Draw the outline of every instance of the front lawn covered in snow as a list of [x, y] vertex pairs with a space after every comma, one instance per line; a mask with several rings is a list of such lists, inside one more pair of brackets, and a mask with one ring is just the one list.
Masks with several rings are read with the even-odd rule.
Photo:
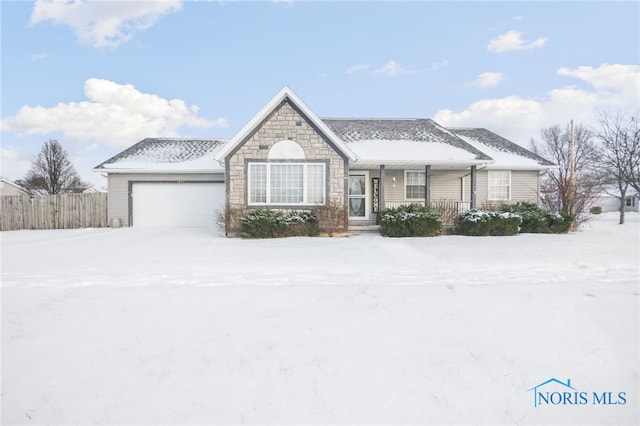
[[[478, 424], [635, 424], [639, 417], [639, 215], [628, 213], [627, 224], [618, 226], [616, 214], [601, 215], [577, 232], [564, 235], [528, 234], [506, 237], [385, 238], [373, 233], [344, 238], [226, 239], [213, 230], [120, 228], [53, 231], [2, 232], [2, 424]], [[587, 394], [587, 404], [570, 392], [569, 403], [534, 405], [533, 387], [553, 378]], [[623, 391], [626, 404], [602, 404], [601, 394], [612, 391], [610, 402], [622, 402], [618, 394]], [[561, 394], [566, 388], [553, 381], [545, 389]], [[601, 403], [594, 404], [592, 393], [598, 393]]]

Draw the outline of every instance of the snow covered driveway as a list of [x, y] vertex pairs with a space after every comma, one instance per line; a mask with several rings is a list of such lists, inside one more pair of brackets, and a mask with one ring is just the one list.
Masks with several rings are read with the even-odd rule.
[[[639, 223], [637, 214], [627, 214], [628, 224], [617, 226], [615, 215], [603, 215], [579, 232], [566, 235], [521, 235], [513, 237], [445, 237], [390, 240], [373, 234], [345, 238], [298, 238], [271, 240], [226, 239], [209, 230], [136, 228], [5, 232], [0, 235], [2, 255], [2, 424], [477, 424], [636, 424], [639, 417]], [[535, 406], [533, 387], [553, 377], [588, 395], [588, 404], [552, 403]], [[592, 395], [612, 392], [611, 404], [594, 403]], [[624, 391], [625, 403], [617, 397]]]

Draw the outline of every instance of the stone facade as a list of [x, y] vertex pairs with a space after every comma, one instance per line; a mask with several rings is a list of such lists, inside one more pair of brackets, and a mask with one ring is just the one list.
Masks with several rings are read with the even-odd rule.
[[[327, 163], [326, 174], [326, 199], [327, 205], [314, 207], [290, 207], [290, 209], [300, 210], [333, 206], [346, 206], [346, 198], [345, 191], [348, 180], [348, 159], [334, 148], [323, 135], [319, 133], [309, 120], [286, 99], [250, 134], [248, 138], [226, 157], [225, 161], [226, 173], [226, 189], [227, 233], [232, 234], [236, 232], [235, 220], [229, 217], [236, 212], [243, 212], [248, 208], [247, 173], [247, 162], [252, 161], [267, 161], [272, 147], [277, 143], [284, 140], [290, 140], [296, 142], [304, 151], [304, 160], [298, 161], [321, 161]], [[319, 214], [321, 228], [326, 228], [329, 224], [323, 223], [323, 215]], [[277, 162], [277, 157], [268, 159]], [[346, 217], [342, 226], [346, 228]]]

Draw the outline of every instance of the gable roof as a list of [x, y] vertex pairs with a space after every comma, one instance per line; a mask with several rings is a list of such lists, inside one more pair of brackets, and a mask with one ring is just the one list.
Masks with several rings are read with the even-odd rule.
[[279, 105], [287, 100], [300, 110], [313, 125], [323, 133], [336, 148], [351, 161], [355, 160], [356, 156], [350, 148], [339, 138], [334, 133], [288, 86], [284, 86], [233, 138], [221, 149], [216, 153], [215, 158], [218, 162], [223, 162], [227, 155], [233, 152]]
[[229, 139], [187, 139], [165, 138], [146, 138], [95, 167], [94, 171], [110, 173], [137, 172], [143, 171], [152, 173], [205, 172], [220, 172], [224, 171], [214, 159], [215, 153], [222, 148]]
[[506, 168], [514, 170], [524, 170], [547, 169], [556, 165], [551, 162], [519, 145], [508, 140], [484, 128], [449, 128], [449, 130], [471, 145], [472, 145], [497, 161], [494, 166], [488, 166], [488, 168]]
[[375, 164], [403, 165], [407, 166], [411, 163], [420, 163], [436, 165], [467, 165], [493, 163], [493, 159], [480, 150], [465, 141], [452, 132], [429, 119], [350, 119], [328, 118], [323, 120], [332, 131], [347, 144], [356, 154], [358, 158], [355, 164], [361, 167], [368, 166]]
[[31, 192], [25, 188], [9, 180], [2, 178], [0, 178], [0, 191], [0, 195], [4, 195], [5, 189], [5, 185], [9, 187], [13, 188], [13, 190], [24, 193], [26, 195], [31, 195]]

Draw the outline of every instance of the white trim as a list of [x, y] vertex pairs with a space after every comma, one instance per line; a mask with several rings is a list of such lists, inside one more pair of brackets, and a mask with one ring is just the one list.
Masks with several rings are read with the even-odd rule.
[[222, 164], [226, 156], [232, 152], [254, 129], [258, 127], [263, 120], [283, 101], [287, 98], [304, 113], [311, 122], [320, 129], [341, 152], [348, 157], [349, 161], [355, 161], [357, 157], [353, 151], [332, 132], [329, 128], [288, 86], [284, 86], [239, 132], [215, 154], [214, 159]]
[[93, 172], [106, 175], [111, 174], [224, 174], [225, 170], [221, 168], [211, 169], [143, 169], [138, 168], [134, 169], [92, 169]]
[[[312, 206], [325, 205], [327, 200], [326, 181], [326, 164], [322, 162], [262, 162], [256, 161], [247, 163], [247, 206], [266, 206]], [[271, 202], [271, 166], [275, 165], [299, 165], [303, 166], [303, 203], [283, 203]], [[266, 202], [251, 202], [251, 165], [264, 165], [266, 168]], [[308, 197], [307, 190], [308, 166], [321, 166], [323, 175], [322, 184], [322, 203], [313, 202], [309, 202], [307, 198]]]
[[[511, 170], [487, 170], [487, 201], [510, 201], [512, 198], [512, 175]], [[491, 174], [494, 173], [499, 173], [497, 172], [504, 173], [508, 173], [508, 197], [505, 199], [499, 199], [491, 198], [491, 193], [490, 189], [491, 185]]]
[[[349, 167], [355, 169], [374, 169], [384, 164], [387, 169], [412, 169], [419, 165], [430, 165], [439, 169], [464, 169], [474, 165], [479, 166], [486, 166], [494, 162], [493, 160], [460, 160], [462, 161], [425, 159], [422, 161], [415, 159], [399, 160], [377, 159], [366, 158], [358, 157], [358, 160], [349, 164]], [[392, 143], [390, 143], [389, 150], [393, 149]]]
[[[371, 186], [370, 181], [369, 171], [364, 170], [360, 171], [353, 171], [349, 170], [349, 177], [353, 176], [360, 176], [364, 175], [365, 179], [365, 189], [364, 193], [365, 211], [365, 215], [361, 217], [357, 216], [348, 216], [348, 221], [368, 221], [371, 213], [370, 202], [370, 196]], [[347, 186], [347, 208], [349, 209], [348, 202], [349, 204], [349, 190]]]
[[407, 195], [407, 173], [410, 172], [414, 172], [423, 173], [425, 176], [425, 184], [426, 182], [426, 173], [424, 169], [421, 170], [417, 169], [405, 169], [404, 172], [403, 193], [404, 191], [404, 200], [411, 201], [416, 201], [418, 200], [423, 201], [425, 200], [424, 196], [419, 198], [408, 198]]

